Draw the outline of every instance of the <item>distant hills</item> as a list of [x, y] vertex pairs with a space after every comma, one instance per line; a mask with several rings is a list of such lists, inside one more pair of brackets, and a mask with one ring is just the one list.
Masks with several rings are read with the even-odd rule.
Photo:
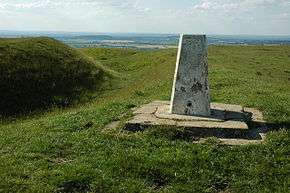
[[[74, 47], [108, 47], [131, 48], [151, 49], [154, 48], [166, 48], [177, 47], [179, 39], [179, 34], [141, 34], [127, 33], [129, 34], [121, 33], [95, 33], [97, 34], [82, 32], [38, 32], [4, 31], [0, 31], [0, 38], [3, 37], [7, 38], [12, 37], [34, 37], [45, 36], [54, 38]], [[272, 44], [281, 45], [290, 44], [290, 36], [262, 36], [240, 35], [208, 35], [208, 44], [221, 45], [235, 44], [242, 45], [274, 45]]]

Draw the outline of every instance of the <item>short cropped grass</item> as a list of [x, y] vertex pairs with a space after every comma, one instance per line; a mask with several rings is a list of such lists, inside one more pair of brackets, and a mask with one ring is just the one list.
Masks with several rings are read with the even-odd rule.
[[210, 46], [209, 52], [211, 95], [213, 101], [236, 104], [258, 108], [263, 111], [267, 121], [279, 126], [279, 130], [268, 133], [266, 143], [259, 145], [235, 146], [221, 146], [212, 140], [207, 144], [194, 144], [189, 140], [176, 135], [176, 128], [161, 129], [156, 128], [136, 133], [126, 132], [121, 129], [122, 125], [118, 128], [110, 129], [105, 126], [114, 121], [119, 121], [123, 122], [132, 116], [131, 108], [155, 100], [169, 100], [170, 96], [176, 57], [176, 49], [143, 51], [127, 49], [112, 49], [98, 48], [82, 49], [81, 51], [107, 68], [114, 70], [117, 75], [114, 79], [110, 81], [111, 86], [94, 97], [91, 102], [68, 109], [55, 109], [54, 111], [12, 120], [3, 120], [0, 129], [0, 192], [145, 192], [231, 192], [235, 193], [262, 192], [289, 192], [290, 182], [290, 134], [289, 130], [290, 114], [290, 46]]

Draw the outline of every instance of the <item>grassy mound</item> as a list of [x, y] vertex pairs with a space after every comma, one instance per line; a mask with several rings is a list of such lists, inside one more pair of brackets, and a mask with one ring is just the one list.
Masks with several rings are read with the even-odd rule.
[[0, 39], [0, 114], [9, 114], [22, 113], [41, 108], [45, 108], [53, 104], [58, 105], [68, 105], [80, 95], [84, 91], [90, 89], [94, 89], [100, 85], [104, 76], [105, 72], [91, 60], [75, 49], [69, 47], [61, 42], [48, 38], [22, 38], [18, 39]]

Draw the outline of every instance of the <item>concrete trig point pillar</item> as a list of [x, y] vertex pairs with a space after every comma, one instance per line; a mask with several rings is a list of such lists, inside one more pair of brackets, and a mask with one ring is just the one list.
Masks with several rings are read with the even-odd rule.
[[207, 50], [207, 44], [205, 35], [181, 35], [180, 40], [175, 74], [171, 100], [170, 113], [174, 114], [196, 116], [210, 116], [210, 99], [209, 94], [208, 73]]
[[[255, 123], [259, 122], [263, 123], [263, 117], [261, 112], [255, 109], [245, 108], [239, 105], [235, 105], [216, 103], [210, 103], [208, 77], [207, 48], [206, 35], [181, 35], [180, 43], [179, 47], [171, 101], [155, 101], [140, 107], [134, 110], [134, 118], [126, 123], [125, 129], [132, 131], [142, 131], [147, 128], [158, 126], [185, 128], [188, 132], [184, 132], [185, 135], [196, 136], [199, 138], [214, 136], [220, 138], [234, 138], [235, 140], [229, 140], [229, 145], [232, 141], [234, 145], [237, 138], [248, 139], [253, 138], [253, 129], [250, 130], [247, 123], [252, 119]], [[259, 129], [264, 127], [262, 124]], [[243, 144], [244, 140], [239, 143]]]

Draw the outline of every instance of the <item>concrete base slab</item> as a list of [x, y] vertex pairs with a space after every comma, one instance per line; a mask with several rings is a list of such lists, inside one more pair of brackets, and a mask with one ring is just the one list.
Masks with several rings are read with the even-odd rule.
[[202, 117], [170, 114], [170, 101], [155, 101], [151, 103], [144, 105], [139, 108], [134, 110], [134, 118], [126, 123], [125, 129], [131, 131], [142, 131], [149, 127], [155, 126], [166, 127], [175, 127], [182, 128], [190, 132], [190, 134], [194, 136], [205, 137], [212, 137], [212, 136], [220, 138], [231, 138], [235, 139], [239, 138], [247, 140], [251, 138], [257, 140], [262, 140], [262, 136], [253, 134], [253, 130], [249, 127], [252, 121], [259, 122], [263, 122], [263, 117], [261, 112], [255, 109], [248, 108], [244, 108], [239, 105], [232, 105], [216, 103], [211, 103], [211, 115], [208, 117]]

